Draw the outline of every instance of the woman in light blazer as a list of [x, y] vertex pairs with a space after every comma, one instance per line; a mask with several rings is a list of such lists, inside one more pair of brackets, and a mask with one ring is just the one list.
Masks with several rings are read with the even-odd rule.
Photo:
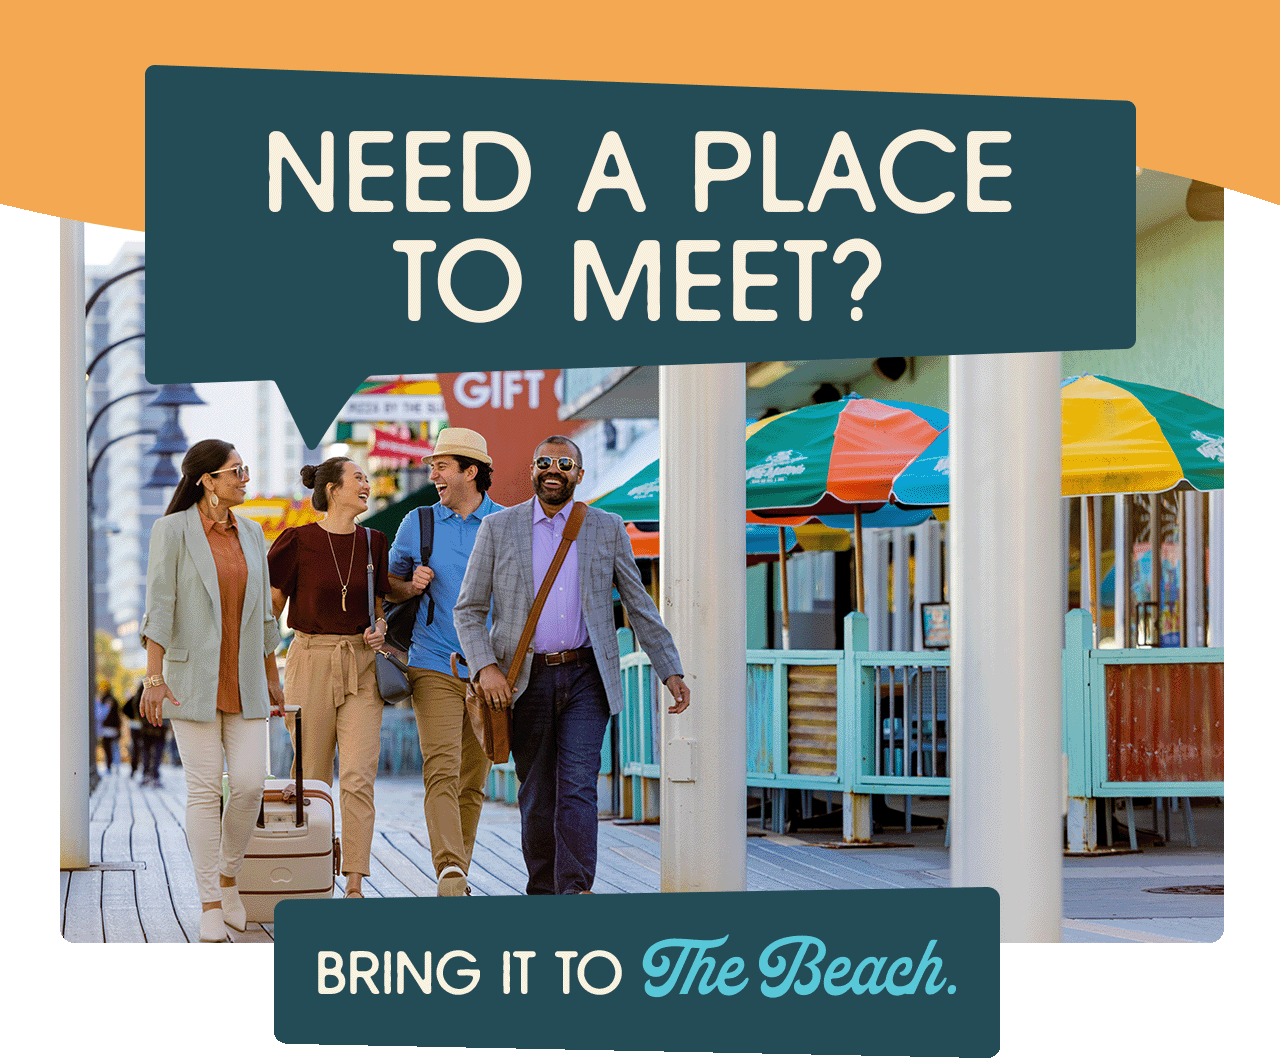
[[[227, 941], [226, 925], [243, 931], [247, 915], [235, 884], [257, 815], [265, 781], [268, 713], [281, 715], [284, 698], [273, 653], [281, 638], [272, 609], [265, 541], [261, 527], [251, 519], [234, 517], [230, 509], [244, 500], [249, 473], [235, 449], [225, 441], [210, 439], [195, 444], [183, 458], [181, 479], [164, 517], [156, 522], [151, 533], [146, 604], [140, 633], [148, 654], [141, 708], [145, 720], [155, 724], [170, 719], [183, 761], [187, 788], [186, 831], [202, 903], [201, 942]], [[220, 817], [224, 755], [231, 794]]]

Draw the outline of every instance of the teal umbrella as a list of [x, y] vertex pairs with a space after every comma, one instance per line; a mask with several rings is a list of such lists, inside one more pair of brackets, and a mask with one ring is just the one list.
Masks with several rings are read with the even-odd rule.
[[[795, 547], [795, 532], [778, 522], [820, 521], [831, 528], [845, 529], [856, 536], [859, 517], [863, 528], [905, 527], [922, 523], [932, 515], [929, 510], [907, 510], [886, 506], [866, 515], [845, 514], [796, 516], [769, 520], [771, 524], [747, 523], [747, 554], [777, 553], [780, 561], [782, 599], [787, 599], [787, 579], [786, 554]], [[592, 505], [619, 515], [625, 522], [657, 524], [659, 517], [659, 460], [653, 460], [624, 483], [590, 501]], [[782, 636], [784, 649], [790, 648], [788, 610], [785, 604], [782, 609], [783, 621]], [[854, 544], [860, 549], [860, 541]], [[766, 535], [769, 543], [765, 546]]]
[[[595, 507], [619, 515], [625, 523], [657, 523], [659, 519], [659, 460], [654, 460], [621, 485], [588, 501]], [[887, 506], [861, 516], [861, 523], [864, 528], [892, 528], [919, 525], [930, 517], [929, 510], [908, 510]], [[828, 515], [817, 515], [815, 519], [830, 527], [853, 531], [855, 527], [855, 515], [848, 513]], [[802, 520], [804, 516], [798, 515], [786, 518], [769, 519], [767, 525]], [[767, 528], [763, 524], [753, 522], [752, 527]]]

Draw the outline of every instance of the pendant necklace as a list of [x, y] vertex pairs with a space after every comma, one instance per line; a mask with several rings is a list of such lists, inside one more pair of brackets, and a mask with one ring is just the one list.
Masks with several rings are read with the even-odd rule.
[[333, 534], [326, 530], [322, 530], [329, 541], [330, 550], [335, 562], [335, 567], [341, 586], [341, 594], [342, 610], [346, 612], [346, 599], [353, 566], [355, 546], [355, 533], [352, 534], [352, 547], [347, 576], [343, 581], [340, 568], [332, 542]]

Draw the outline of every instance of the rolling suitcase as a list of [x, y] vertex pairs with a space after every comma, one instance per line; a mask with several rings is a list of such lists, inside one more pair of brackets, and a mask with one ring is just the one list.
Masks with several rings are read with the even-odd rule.
[[[294, 779], [266, 781], [263, 800], [237, 883], [250, 922], [273, 922], [276, 903], [285, 898], [332, 898], [335, 878], [340, 869], [340, 846], [334, 832], [335, 813], [331, 786], [321, 780], [302, 780], [302, 716], [300, 707], [286, 707], [289, 712], [297, 712]], [[304, 796], [295, 796], [300, 788]]]

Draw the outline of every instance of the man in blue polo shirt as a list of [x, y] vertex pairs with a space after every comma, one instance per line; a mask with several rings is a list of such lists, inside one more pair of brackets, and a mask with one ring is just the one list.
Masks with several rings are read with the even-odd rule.
[[488, 498], [492, 464], [483, 435], [465, 428], [445, 428], [439, 432], [433, 454], [425, 460], [440, 501], [428, 509], [435, 520], [429, 565], [421, 565], [419, 510], [408, 513], [399, 527], [389, 557], [390, 601], [399, 602], [426, 591], [435, 605], [432, 620], [425, 599], [419, 610], [408, 657], [413, 703], [423, 757], [424, 809], [439, 896], [469, 896], [467, 878], [490, 764], [466, 717], [464, 681], [452, 675], [450, 655], [461, 650], [451, 616], [482, 518], [503, 508]]

